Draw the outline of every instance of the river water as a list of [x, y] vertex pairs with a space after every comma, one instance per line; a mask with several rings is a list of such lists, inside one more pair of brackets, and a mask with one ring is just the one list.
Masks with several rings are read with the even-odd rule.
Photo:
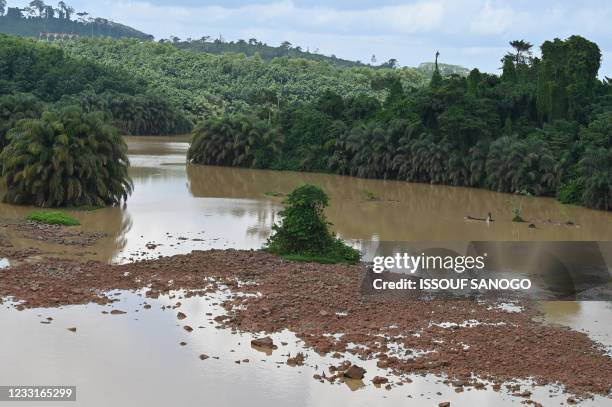
[[[212, 248], [260, 248], [267, 238], [282, 206], [283, 195], [305, 182], [322, 186], [332, 200], [326, 213], [336, 233], [349, 241], [590, 240], [612, 240], [612, 213], [562, 205], [552, 199], [521, 197], [481, 190], [293, 172], [282, 172], [190, 165], [184, 164], [188, 144], [184, 139], [128, 137], [134, 192], [125, 206], [86, 212], [70, 212], [82, 222], [81, 231], [101, 231], [109, 235], [91, 247], [73, 247], [28, 239], [13, 230], [7, 237], [16, 248], [40, 247], [44, 252], [117, 263]], [[321, 384], [311, 377], [326, 360], [310, 352], [307, 366], [294, 368], [278, 364], [300, 348], [289, 331], [276, 336], [289, 344], [268, 357], [249, 347], [250, 337], [215, 329], [204, 316], [205, 312], [220, 312], [214, 300], [195, 297], [182, 300], [181, 310], [194, 319], [191, 324], [205, 326], [188, 335], [176, 323], [175, 313], [160, 308], [177, 301], [168, 297], [147, 301], [154, 306], [145, 312], [141, 293], [117, 292], [120, 302], [115, 305], [129, 313], [115, 317], [100, 313], [108, 307], [89, 305], [19, 311], [7, 306], [0, 309], [0, 384], [35, 384], [78, 385], [78, 405], [192, 405], [204, 403], [217, 406], [244, 405], [289, 405], [304, 406], [335, 405], [436, 405], [442, 401], [452, 401], [454, 405], [515, 405], [519, 400], [502, 392], [473, 390], [458, 394], [434, 377], [413, 377], [414, 383], [388, 391], [371, 386]], [[612, 306], [605, 302], [542, 302], [545, 323], [556, 323], [587, 331], [593, 339], [612, 349]], [[0, 220], [21, 219], [33, 209], [0, 204]], [[555, 394], [549, 399], [549, 388], [534, 389], [534, 399], [546, 404], [564, 402], [564, 396]], [[520, 206], [522, 217], [537, 225], [533, 230], [526, 223], [511, 223], [512, 209]], [[495, 223], [465, 220], [465, 216], [484, 217], [491, 211]], [[201, 362], [199, 352], [221, 357]], [[604, 405], [610, 400], [594, 399], [584, 405]], [[10, 260], [0, 255], [0, 267], [7, 267]], [[78, 327], [77, 333], [68, 332], [67, 327]], [[249, 363], [233, 363], [248, 357]], [[53, 318], [50, 324], [43, 323], [48, 316]], [[366, 365], [370, 373], [376, 366]]]
[[[106, 262], [125, 262], [135, 259], [189, 252], [194, 249], [219, 248], [260, 248], [267, 238], [282, 206], [282, 196], [303, 183], [320, 185], [331, 197], [331, 205], [326, 212], [335, 232], [347, 240], [415, 241], [526, 240], [612, 240], [612, 213], [565, 205], [548, 198], [521, 197], [477, 189], [418, 184], [396, 181], [370, 180], [324, 174], [243, 169], [184, 164], [188, 142], [182, 139], [129, 137], [128, 142], [134, 192], [124, 207], [107, 208], [90, 212], [72, 212], [82, 223], [82, 231], [104, 231], [109, 236], [90, 248], [70, 248], [24, 239], [14, 233], [9, 237], [14, 246], [26, 248], [35, 245], [47, 251], [92, 258]], [[32, 208], [0, 205], [0, 218], [20, 218], [31, 212]], [[513, 208], [519, 208], [527, 223], [511, 223]], [[490, 211], [495, 221], [491, 223], [466, 220], [466, 216], [485, 218]], [[146, 250], [146, 243], [162, 244], [154, 250]], [[530, 230], [528, 223], [534, 223], [537, 227]]]

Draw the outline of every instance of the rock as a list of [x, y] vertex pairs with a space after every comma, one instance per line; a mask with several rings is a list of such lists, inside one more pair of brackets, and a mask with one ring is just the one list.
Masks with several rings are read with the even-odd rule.
[[329, 313], [327, 311], [323, 310], [322, 309], [319, 313], [319, 315], [324, 317], [329, 315]]
[[185, 313], [179, 312], [177, 314], [177, 319], [182, 320], [188, 317], [184, 314]]
[[185, 342], [180, 342], [180, 346], [185, 346], [188, 344]]
[[126, 312], [119, 310], [115, 310], [117, 309], [110, 311], [110, 314], [113, 315], [117, 315], [126, 314]]
[[251, 345], [266, 348], [277, 349], [277, 347], [274, 343], [271, 337], [267, 336], [268, 337], [259, 338], [251, 340]]
[[209, 356], [205, 354], [200, 354], [199, 357], [201, 360], [205, 360], [209, 358]]
[[344, 372], [344, 376], [349, 378], [351, 379], [355, 379], [359, 380], [363, 378], [366, 372], [366, 370], [356, 365], [352, 365]]
[[302, 352], [299, 352], [294, 358], [290, 357], [288, 358], [286, 363], [290, 366], [301, 366], [304, 364], [305, 356]]
[[450, 407], [451, 403], [447, 401], [448, 402], [442, 402], [437, 405], [440, 407]]
[[68, 328], [66, 329], [72, 332], [76, 332], [77, 328], [75, 327], [70, 327], [72, 328]]
[[388, 382], [388, 379], [384, 377], [379, 376], [375, 376], [372, 380], [373, 384], [378, 385], [380, 385]]
[[193, 328], [191, 326], [187, 325], [183, 327], [184, 330], [188, 332], [192, 332], [193, 330]]

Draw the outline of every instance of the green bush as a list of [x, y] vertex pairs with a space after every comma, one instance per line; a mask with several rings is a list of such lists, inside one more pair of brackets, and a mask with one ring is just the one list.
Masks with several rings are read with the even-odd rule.
[[77, 226], [81, 224], [77, 219], [67, 214], [60, 212], [37, 211], [29, 214], [26, 219], [32, 221], [48, 224], [55, 225]]
[[323, 190], [315, 186], [307, 184], [296, 189], [288, 195], [284, 203], [286, 208], [280, 213], [282, 217], [282, 224], [273, 226], [273, 233], [266, 243], [265, 249], [272, 253], [283, 256], [291, 260], [308, 261], [317, 261], [327, 263], [335, 263], [339, 262], [354, 263], [358, 262], [360, 258], [360, 253], [337, 238], [330, 231], [324, 213], [324, 209], [329, 203], [329, 199]]
[[7, 190], [4, 199], [6, 203], [25, 205], [35, 205], [41, 207], [66, 207], [99, 206], [117, 204], [128, 197], [132, 190], [132, 184], [128, 174], [127, 146], [114, 127], [105, 122], [101, 113], [83, 113], [78, 107], [69, 107], [57, 112], [44, 112], [41, 119], [23, 119], [9, 132], [10, 143], [0, 154], [0, 174], [6, 181]]

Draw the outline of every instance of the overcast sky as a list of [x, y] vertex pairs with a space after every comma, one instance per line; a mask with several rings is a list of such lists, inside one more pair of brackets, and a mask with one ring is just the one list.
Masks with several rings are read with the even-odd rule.
[[[398, 59], [401, 65], [415, 66], [424, 61], [431, 61], [437, 49], [441, 52], [440, 61], [497, 72], [500, 65], [499, 60], [508, 48], [508, 40], [524, 39], [538, 46], [545, 40], [556, 37], [565, 38], [573, 34], [578, 34], [598, 43], [604, 56], [601, 75], [612, 76], [612, 2], [603, 0], [560, 1], [532, 0], [499, 1], [493, 0], [428, 0], [412, 1], [390, 0], [187, 0], [166, 1], [159, 0], [64, 0], [78, 11], [83, 11], [129, 25], [160, 38], [176, 35], [181, 38], [199, 38], [206, 35], [217, 37], [221, 34], [226, 40], [256, 38], [273, 46], [285, 41], [329, 55], [369, 62], [371, 55], [375, 54], [379, 62], [392, 58]], [[22, 5], [28, 1], [8, 0], [9, 6]]]

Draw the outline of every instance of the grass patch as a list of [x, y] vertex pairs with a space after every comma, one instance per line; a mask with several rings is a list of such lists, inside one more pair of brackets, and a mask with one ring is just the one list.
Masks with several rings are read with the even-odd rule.
[[94, 205], [87, 205], [89, 206], [86, 206], [70, 207], [66, 209], [77, 211], [81, 211], [85, 212], [89, 211], [93, 211], [104, 208], [104, 206]]
[[48, 224], [54, 225], [77, 226], [81, 223], [75, 218], [67, 214], [60, 212], [38, 211], [29, 214], [26, 218], [28, 220]]
[[370, 201], [374, 201], [379, 200], [379, 199], [376, 194], [372, 191], [371, 190], [363, 189], [361, 192], [365, 199]]
[[339, 257], [335, 258], [310, 255], [292, 254], [294, 255], [281, 255], [280, 257], [286, 260], [298, 262], [314, 263], [327, 264], [335, 264], [339, 263], [350, 264], [355, 264], [355, 262], [349, 261], [343, 258]]
[[274, 197], [281, 197], [286, 195], [280, 192], [268, 191], [270, 192], [265, 192], [264, 195]]

